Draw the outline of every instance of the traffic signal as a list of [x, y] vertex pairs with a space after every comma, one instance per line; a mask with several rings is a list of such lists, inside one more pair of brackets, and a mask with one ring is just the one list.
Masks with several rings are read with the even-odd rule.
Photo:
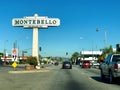
[[68, 55], [68, 52], [66, 52], [66, 55]]
[[98, 30], [100, 29], [96, 28], [96, 32], [100, 31]]
[[116, 51], [119, 52], [120, 52], [120, 44], [116, 44]]
[[43, 50], [41, 49], [43, 48], [39, 47], [39, 51]]

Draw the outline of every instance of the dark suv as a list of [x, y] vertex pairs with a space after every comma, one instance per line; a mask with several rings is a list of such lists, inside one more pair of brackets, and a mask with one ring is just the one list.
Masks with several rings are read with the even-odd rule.
[[72, 63], [69, 61], [64, 61], [62, 65], [62, 69], [72, 69]]

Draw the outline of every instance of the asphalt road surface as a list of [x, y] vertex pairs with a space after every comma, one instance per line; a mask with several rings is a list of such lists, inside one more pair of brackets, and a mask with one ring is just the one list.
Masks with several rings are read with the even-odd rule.
[[107, 80], [107, 79], [102, 81], [100, 78], [100, 73], [99, 69], [93, 69], [95, 68], [87, 69], [82, 69], [78, 66], [73, 66], [73, 68], [71, 69], [61, 69], [61, 66], [55, 66], [53, 65], [47, 68], [49, 68], [49, 71], [45, 72], [41, 72], [27, 73], [8, 73], [9, 70], [11, 70], [9, 66], [8, 68], [7, 66], [8, 70], [6, 68], [4, 71], [3, 67], [0, 67], [0, 90], [120, 90], [120, 82], [118, 81], [117, 83], [113, 84], [109, 84]]

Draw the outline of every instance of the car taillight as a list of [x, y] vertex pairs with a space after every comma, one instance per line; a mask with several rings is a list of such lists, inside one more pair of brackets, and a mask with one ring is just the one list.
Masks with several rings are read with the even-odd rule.
[[118, 68], [118, 64], [115, 64], [114, 66], [114, 70], [117, 70]]

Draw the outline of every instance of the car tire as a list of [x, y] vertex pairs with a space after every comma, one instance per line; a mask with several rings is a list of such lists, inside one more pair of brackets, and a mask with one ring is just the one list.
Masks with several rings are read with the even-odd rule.
[[112, 84], [115, 82], [115, 77], [114, 79], [113, 75], [111, 71], [109, 74], [109, 83]]
[[101, 72], [101, 79], [104, 80], [105, 78], [105, 74], [104, 76], [102, 69]]

